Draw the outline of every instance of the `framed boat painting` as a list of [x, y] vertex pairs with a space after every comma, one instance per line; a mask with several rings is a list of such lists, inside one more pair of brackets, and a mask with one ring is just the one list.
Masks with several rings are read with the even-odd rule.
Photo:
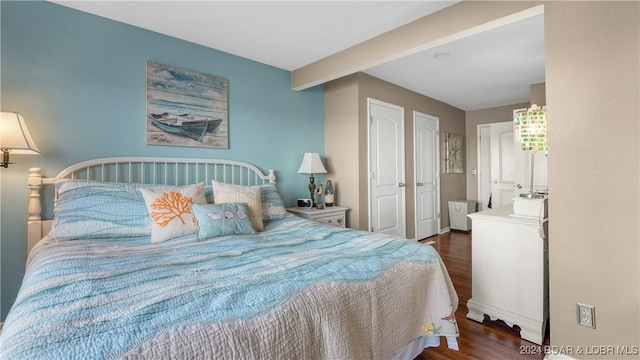
[[219, 77], [198, 72], [152, 62], [147, 62], [147, 115], [146, 121], [147, 144], [152, 145], [184, 146], [193, 147], [220, 148], [224, 149], [228, 148], [228, 80]]

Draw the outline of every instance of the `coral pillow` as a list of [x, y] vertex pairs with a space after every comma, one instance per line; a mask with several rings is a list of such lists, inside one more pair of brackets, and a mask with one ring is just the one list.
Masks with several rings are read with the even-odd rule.
[[144, 198], [151, 220], [151, 242], [155, 243], [164, 241], [184, 235], [196, 233], [197, 229], [196, 221], [191, 210], [191, 204], [206, 204], [206, 200], [204, 192], [204, 183], [198, 184], [166, 189], [149, 189], [141, 188], [140, 191]]

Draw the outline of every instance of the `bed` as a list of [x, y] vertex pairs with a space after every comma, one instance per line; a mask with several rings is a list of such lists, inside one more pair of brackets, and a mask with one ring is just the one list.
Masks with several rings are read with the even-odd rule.
[[[28, 239], [29, 256], [21, 289], [5, 321], [0, 338], [0, 359], [104, 359], [127, 358], [179, 359], [411, 359], [426, 347], [439, 345], [442, 337], [456, 350], [458, 330], [454, 314], [459, 301], [444, 265], [432, 246], [390, 236], [320, 224], [287, 213], [276, 186], [276, 175], [271, 169], [266, 175], [254, 165], [235, 161], [203, 159], [110, 158], [87, 161], [70, 166], [54, 178], [44, 178], [39, 168], [30, 169]], [[46, 198], [53, 199], [53, 220], [41, 219]], [[168, 231], [174, 222], [183, 224]], [[186, 208], [183, 199], [191, 199]], [[172, 222], [165, 221], [170, 212]]]

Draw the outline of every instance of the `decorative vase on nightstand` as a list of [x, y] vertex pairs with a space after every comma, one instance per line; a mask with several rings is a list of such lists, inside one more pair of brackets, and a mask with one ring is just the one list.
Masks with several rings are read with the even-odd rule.
[[325, 204], [328, 208], [334, 205], [334, 191], [331, 180], [327, 180], [327, 182], [325, 188]]

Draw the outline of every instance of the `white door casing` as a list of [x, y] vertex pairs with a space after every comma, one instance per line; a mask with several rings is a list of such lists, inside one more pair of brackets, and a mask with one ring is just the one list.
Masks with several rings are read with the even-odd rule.
[[413, 117], [414, 125], [414, 163], [415, 185], [415, 233], [418, 240], [438, 234], [440, 227], [440, 178], [438, 162], [439, 156], [439, 118], [418, 112], [414, 111]]
[[406, 237], [405, 184], [405, 172], [404, 165], [405, 161], [404, 144], [404, 108], [368, 97], [369, 139], [369, 223], [372, 231], [395, 235], [401, 237]]
[[478, 156], [478, 169], [477, 173], [478, 179], [478, 196], [479, 202], [478, 207], [478, 211], [488, 210], [489, 201], [491, 200], [491, 158], [490, 153], [491, 149], [490, 124], [477, 125], [477, 133], [478, 137], [477, 142], [478, 148], [477, 152]]
[[508, 122], [494, 123], [490, 124], [491, 150], [491, 178], [492, 183], [491, 187], [492, 203], [492, 207], [495, 208], [510, 205], [515, 195], [515, 182], [516, 176], [514, 159], [514, 140], [513, 121]]

